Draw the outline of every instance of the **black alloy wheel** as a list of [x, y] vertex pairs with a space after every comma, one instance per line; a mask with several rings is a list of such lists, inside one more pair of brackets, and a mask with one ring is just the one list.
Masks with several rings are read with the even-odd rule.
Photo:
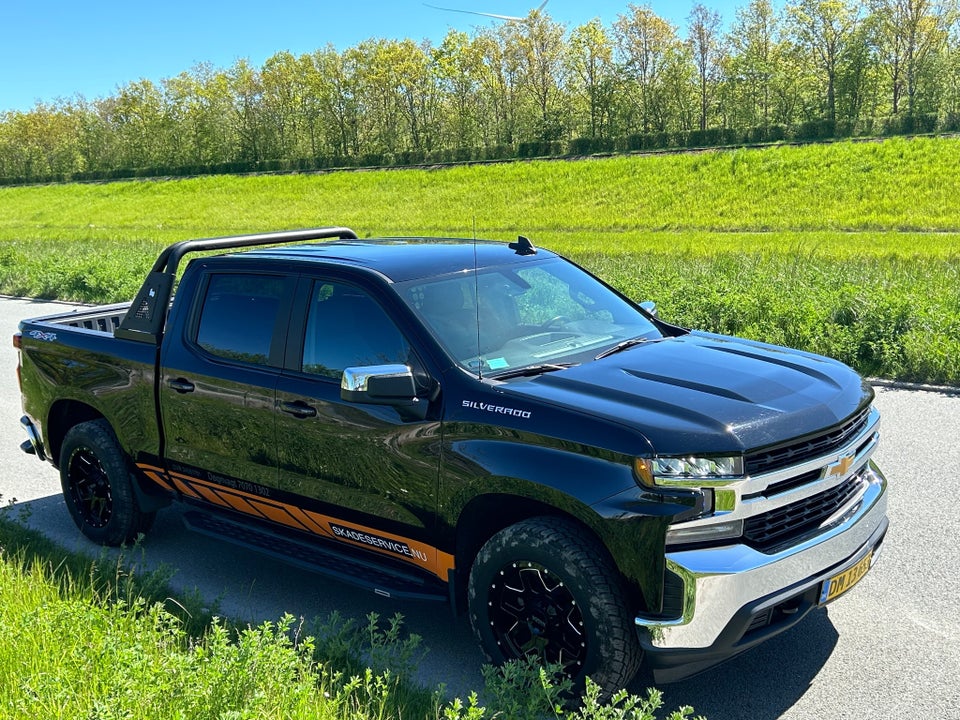
[[104, 419], [81, 423], [70, 429], [65, 436], [60, 454], [61, 483], [66, 504], [73, 520], [86, 537], [99, 544], [120, 545], [132, 542], [151, 527], [156, 513], [142, 511], [135, 496], [130, 468], [111, 427]]
[[529, 561], [517, 561], [501, 570], [493, 579], [488, 591], [490, 626], [498, 644], [508, 656], [516, 658], [534, 656], [546, 663], [555, 663], [565, 667], [582, 666], [587, 653], [587, 642], [582, 614], [572, 593], [558, 575], [550, 573], [548, 567]]
[[606, 698], [627, 685], [638, 669], [642, 654], [622, 578], [606, 549], [588, 529], [571, 520], [559, 517], [534, 517], [506, 528], [493, 535], [482, 547], [473, 562], [468, 583], [468, 605], [472, 626], [489, 661], [496, 664], [531, 658], [561, 666], [578, 691], [583, 689], [588, 676], [600, 686]]
[[70, 457], [68, 473], [71, 479], [69, 490], [71, 502], [76, 508], [84, 524], [92, 528], [102, 528], [108, 525], [113, 513], [113, 500], [109, 479], [99, 459], [91, 449], [86, 447], [78, 447]]

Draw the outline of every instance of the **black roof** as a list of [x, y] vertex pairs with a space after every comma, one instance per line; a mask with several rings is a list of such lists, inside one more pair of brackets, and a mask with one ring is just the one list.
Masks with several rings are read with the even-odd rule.
[[297, 261], [309, 261], [340, 264], [371, 269], [396, 282], [439, 276], [479, 268], [530, 263], [539, 259], [557, 257], [554, 253], [539, 248], [536, 255], [520, 255], [505, 242], [477, 241], [467, 239], [414, 237], [410, 238], [385, 238], [354, 240], [345, 240], [274, 247], [245, 251], [241, 256], [255, 258], [274, 258]]

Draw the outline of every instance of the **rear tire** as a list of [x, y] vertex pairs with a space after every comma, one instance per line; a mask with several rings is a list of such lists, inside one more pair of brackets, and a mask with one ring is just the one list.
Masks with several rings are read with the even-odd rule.
[[60, 456], [61, 484], [66, 504], [72, 518], [83, 534], [96, 543], [115, 546], [130, 543], [152, 526], [155, 514], [142, 512], [137, 502], [127, 461], [109, 424], [103, 419], [77, 424], [66, 433]]
[[625, 602], [626, 595], [621, 578], [605, 548], [584, 528], [564, 518], [542, 517], [525, 520], [498, 532], [481, 548], [471, 570], [468, 587], [468, 603], [472, 626], [488, 659], [495, 664], [534, 656], [543, 662], [560, 663], [578, 691], [583, 691], [587, 675], [598, 684], [606, 697], [627, 685], [637, 672], [642, 656], [633, 620]]

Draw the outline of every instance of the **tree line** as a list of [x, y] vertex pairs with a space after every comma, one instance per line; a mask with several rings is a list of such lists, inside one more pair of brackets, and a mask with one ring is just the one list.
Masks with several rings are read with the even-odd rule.
[[705, 4], [694, 5], [682, 29], [656, 14], [648, 5], [628, 5], [609, 27], [595, 19], [571, 29], [536, 10], [523, 19], [465, 32], [450, 30], [439, 44], [403, 39], [371, 39], [341, 51], [331, 45], [299, 56], [279, 51], [258, 67], [243, 59], [226, 69], [204, 64], [157, 82], [145, 78], [119, 87], [112, 96], [88, 100], [80, 96], [39, 103], [32, 110], [0, 112], [0, 178], [8, 182], [270, 169], [306, 169], [363, 164], [402, 164], [768, 141], [955, 130], [960, 128], [960, 29], [957, 0], [788, 0], [780, 11], [768, 0], [748, 0], [728, 26]]

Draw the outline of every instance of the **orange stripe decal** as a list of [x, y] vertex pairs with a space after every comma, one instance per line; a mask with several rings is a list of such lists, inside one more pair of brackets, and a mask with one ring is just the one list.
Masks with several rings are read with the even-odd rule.
[[174, 485], [181, 493], [199, 499], [201, 498], [197, 491], [192, 488], [189, 484], [184, 482], [178, 478], [172, 478]]
[[313, 532], [311, 528], [307, 527], [296, 518], [292, 516], [288, 509], [282, 507], [278, 507], [260, 502], [252, 503], [261, 514], [271, 521], [291, 527], [302, 531]]
[[257, 511], [254, 505], [245, 498], [229, 492], [225, 492], [220, 495], [233, 509], [246, 514], [262, 517], [262, 514]]
[[202, 486], [196, 486], [192, 488], [201, 496], [209, 502], [224, 507], [229, 507], [229, 505], [221, 495], [210, 488]]
[[332, 533], [328, 528], [326, 523], [322, 521], [319, 522], [315, 519], [314, 514], [297, 507], [293, 507], [289, 510], [316, 534], [328, 537], [333, 537]]
[[162, 477], [154, 471], [144, 471], [144, 475], [149, 479], [163, 488], [168, 491], [174, 491], [174, 487], [170, 484]]
[[444, 581], [448, 581], [448, 574], [455, 566], [454, 556], [425, 543], [342, 520], [250, 493], [179, 473], [168, 472], [151, 465], [138, 464], [139, 469], [149, 478], [164, 488], [223, 507], [230, 507], [244, 514], [267, 519], [275, 523], [323, 537], [331, 538], [347, 544], [411, 563], [429, 572]]

